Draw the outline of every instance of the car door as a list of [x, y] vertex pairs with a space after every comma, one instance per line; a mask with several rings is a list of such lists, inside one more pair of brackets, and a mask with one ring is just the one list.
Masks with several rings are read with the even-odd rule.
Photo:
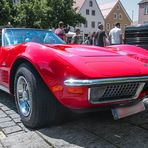
[[8, 52], [7, 47], [2, 46], [4, 45], [3, 40], [4, 42], [4, 30], [2, 29], [0, 29], [0, 89], [4, 90], [5, 92], [8, 87], [8, 81], [9, 83], [8, 77], [9, 73], [9, 69], [6, 65], [5, 60], [8, 56]]
[[[2, 45], [2, 29], [0, 29], [0, 55], [1, 55]], [[0, 86], [1, 84], [1, 70], [0, 72]], [[1, 60], [1, 56], [0, 57]], [[0, 63], [0, 65], [1, 65], [1, 64]]]

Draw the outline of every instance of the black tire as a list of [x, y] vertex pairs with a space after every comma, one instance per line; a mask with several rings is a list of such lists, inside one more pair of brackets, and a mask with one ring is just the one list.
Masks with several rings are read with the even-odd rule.
[[[59, 103], [49, 91], [48, 89], [42, 81], [40, 77], [34, 69], [33, 67], [28, 64], [24, 63], [19, 66], [15, 76], [14, 86], [14, 90], [16, 105], [22, 121], [25, 126], [32, 128], [37, 128], [49, 125], [56, 122], [56, 123], [60, 123], [62, 115], [60, 114], [64, 112], [65, 114], [65, 108], [62, 107]], [[25, 88], [25, 90], [27, 93], [27, 97], [29, 101], [27, 101], [29, 105], [27, 105], [28, 109], [28, 113], [27, 115], [21, 110], [22, 108], [20, 104], [21, 104], [21, 102], [19, 98], [22, 95], [19, 95], [19, 86], [21, 86], [21, 80], [25, 82], [27, 82], [27, 88]], [[23, 92], [22, 97], [24, 94]]]

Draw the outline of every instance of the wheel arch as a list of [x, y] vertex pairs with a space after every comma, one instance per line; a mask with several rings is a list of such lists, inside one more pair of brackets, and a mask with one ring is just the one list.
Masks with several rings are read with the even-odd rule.
[[10, 85], [9, 83], [10, 93], [13, 94], [14, 94], [14, 83], [15, 75], [19, 66], [24, 63], [29, 64], [27, 65], [31, 66], [31, 68], [35, 71], [37, 75], [41, 78], [41, 77], [38, 72], [34, 65], [27, 59], [23, 58], [20, 58], [18, 59], [14, 62], [10, 71]]

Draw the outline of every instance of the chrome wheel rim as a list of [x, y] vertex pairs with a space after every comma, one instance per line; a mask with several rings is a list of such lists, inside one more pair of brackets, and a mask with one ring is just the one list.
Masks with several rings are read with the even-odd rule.
[[31, 88], [30, 89], [29, 85], [25, 77], [24, 76], [20, 76], [17, 81], [17, 85], [16, 88], [17, 86], [16, 92], [17, 90], [17, 94], [16, 98], [17, 96], [17, 101], [19, 109], [22, 115], [26, 117], [29, 116], [32, 110], [32, 103]]

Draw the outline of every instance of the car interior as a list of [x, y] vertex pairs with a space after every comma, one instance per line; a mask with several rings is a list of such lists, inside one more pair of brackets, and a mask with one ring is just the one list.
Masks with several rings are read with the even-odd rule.
[[25, 42], [34, 42], [44, 44], [64, 44], [64, 41], [63, 41], [54, 34], [53, 32], [44, 30], [38, 30], [22, 29], [7, 29], [5, 32], [4, 39], [5, 37], [5, 46], [10, 45], [17, 44], [21, 44]]

